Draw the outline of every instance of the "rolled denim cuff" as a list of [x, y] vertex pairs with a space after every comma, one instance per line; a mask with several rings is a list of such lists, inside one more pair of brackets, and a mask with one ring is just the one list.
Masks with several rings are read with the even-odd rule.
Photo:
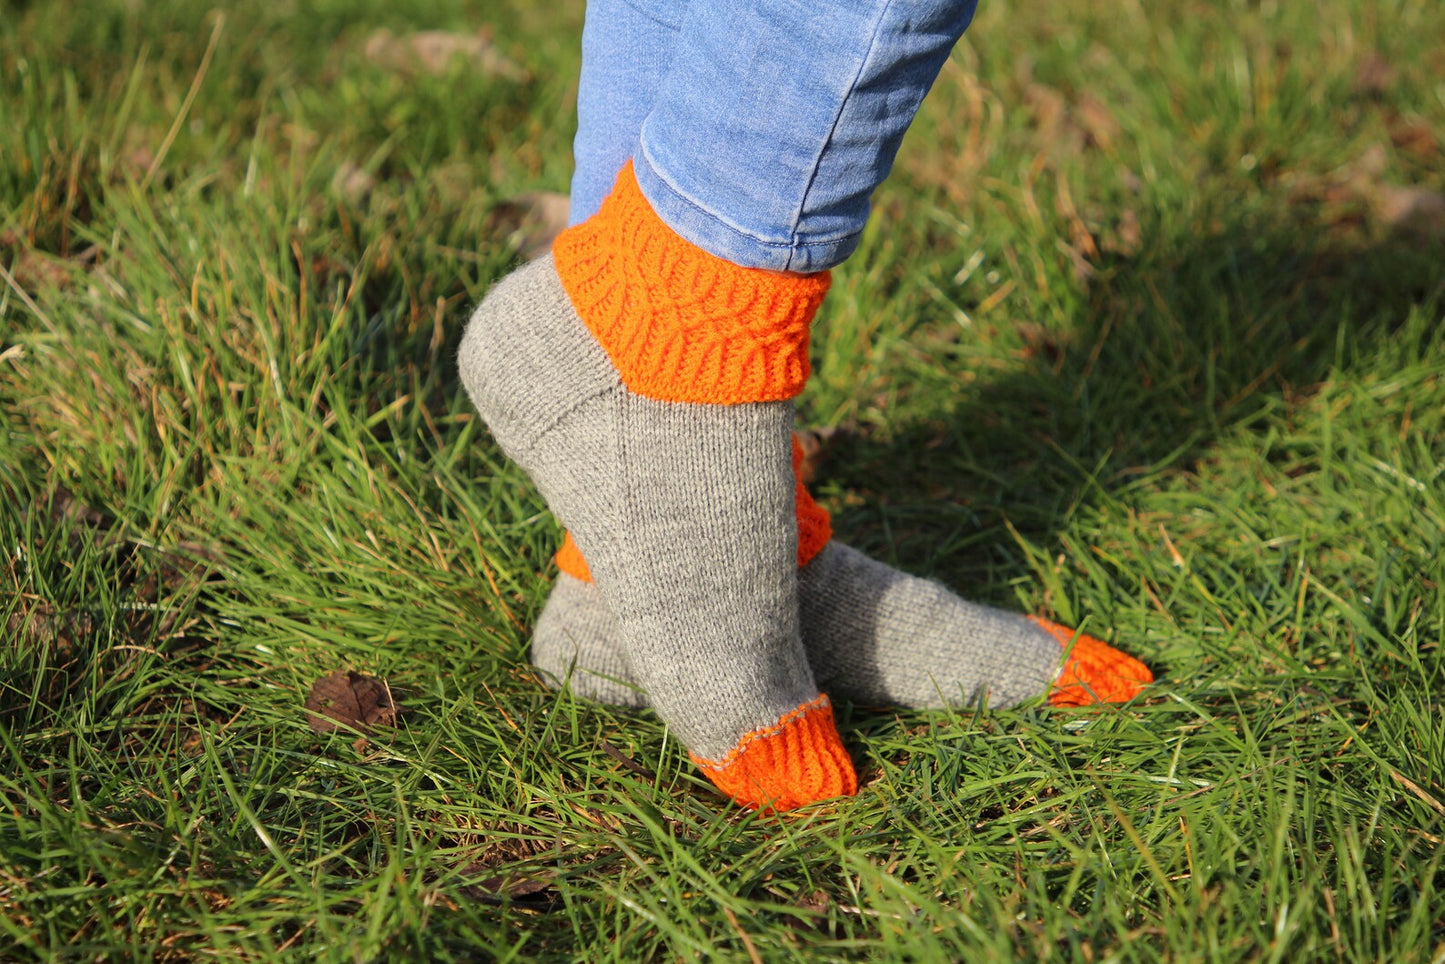
[[708, 210], [699, 200], [685, 195], [652, 164], [644, 148], [633, 157], [635, 174], [642, 192], [660, 218], [680, 236], [712, 254], [743, 267], [804, 273], [829, 269], [843, 262], [858, 246], [867, 211], [856, 222], [858, 229], [836, 237], [767, 237], [755, 227], [734, 222], [722, 214]]

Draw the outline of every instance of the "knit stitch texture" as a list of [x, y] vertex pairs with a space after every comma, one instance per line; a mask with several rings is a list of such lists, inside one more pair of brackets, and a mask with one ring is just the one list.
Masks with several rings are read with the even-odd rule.
[[675, 234], [655, 213], [639, 189], [629, 161], [596, 216], [561, 233], [552, 247], [557, 272], [578, 314], [603, 347], [630, 391], [656, 400], [721, 404], [792, 399], [801, 391], [811, 372], [808, 357], [809, 325], [831, 282], [827, 272], [802, 275], [743, 268], [714, 256]]

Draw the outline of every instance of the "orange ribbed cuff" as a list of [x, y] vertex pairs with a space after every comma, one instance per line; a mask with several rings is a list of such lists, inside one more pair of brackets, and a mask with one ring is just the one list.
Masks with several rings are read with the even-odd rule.
[[1040, 617], [1030, 616], [1030, 620], [1052, 635], [1061, 646], [1069, 649], [1067, 660], [1049, 695], [1049, 702], [1055, 706], [1084, 706], [1104, 702], [1125, 702], [1139, 694], [1147, 684], [1153, 682], [1153, 675], [1141, 662], [1091, 636], [1079, 633]]
[[609, 356], [630, 391], [662, 401], [726, 404], [793, 399], [802, 389], [810, 373], [808, 357], [809, 325], [830, 284], [829, 272], [801, 275], [741, 267], [711, 254], [680, 237], [658, 217], [638, 187], [630, 160], [595, 216], [560, 233], [553, 246], [554, 265], [576, 311]]
[[748, 733], [722, 760], [712, 761], [689, 755], [707, 777], [722, 791], [742, 806], [771, 811], [784, 811], [831, 798], [854, 795], [858, 790], [854, 767], [838, 733], [828, 697], [822, 694], [785, 715], [776, 724]]
[[[805, 454], [795, 434], [792, 440], [792, 462], [795, 479], [795, 510], [798, 528], [797, 564], [799, 568], [806, 566], [832, 538], [831, 516], [827, 511], [815, 502], [802, 481], [801, 472]], [[553, 558], [560, 571], [584, 582], [592, 582], [592, 577], [585, 559], [569, 532], [564, 532], [564, 542]]]

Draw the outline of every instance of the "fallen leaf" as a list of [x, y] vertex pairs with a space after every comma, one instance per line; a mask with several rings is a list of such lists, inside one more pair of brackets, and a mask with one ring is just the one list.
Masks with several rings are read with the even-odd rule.
[[558, 898], [554, 887], [556, 874], [550, 871], [523, 873], [515, 871], [494, 875], [464, 886], [462, 891], [474, 899], [484, 903], [499, 904], [518, 902], [540, 907], [554, 904]]
[[821, 929], [826, 926], [828, 913], [833, 901], [828, 893], [820, 889], [815, 889], [809, 894], [800, 895], [792, 901], [792, 905], [802, 912], [801, 916], [790, 921], [791, 926], [813, 930]]
[[1357, 158], [1326, 177], [1304, 177], [1293, 184], [1290, 195], [1291, 203], [1320, 206], [1322, 218], [1333, 227], [1354, 230], [1364, 227], [1367, 221], [1390, 232], [1425, 240], [1445, 240], [1445, 192], [1419, 184], [1387, 184], [1383, 179], [1391, 167], [1390, 151], [1382, 144], [1376, 143], [1366, 148]]
[[305, 704], [311, 729], [317, 733], [326, 733], [345, 728], [368, 734], [373, 725], [389, 726], [395, 723], [399, 712], [386, 681], [351, 671], [337, 671], [319, 679], [313, 684]]
[[422, 72], [437, 75], [444, 73], [454, 60], [462, 59], [485, 75], [520, 81], [526, 74], [517, 64], [498, 51], [486, 33], [466, 34], [437, 30], [416, 32], [398, 36], [385, 29], [379, 29], [370, 34], [364, 44], [363, 55], [375, 65], [400, 73], [411, 74]]

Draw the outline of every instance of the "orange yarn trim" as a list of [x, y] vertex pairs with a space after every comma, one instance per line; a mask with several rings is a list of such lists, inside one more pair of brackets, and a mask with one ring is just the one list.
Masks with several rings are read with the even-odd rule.
[[796, 481], [795, 490], [795, 509], [798, 531], [798, 568], [804, 567], [818, 554], [831, 539], [833, 534], [830, 514], [815, 501], [802, 481], [802, 467], [805, 455], [796, 433], [792, 438], [792, 465]]
[[741, 267], [711, 254], [680, 237], [658, 217], [639, 188], [629, 160], [597, 214], [561, 233], [552, 246], [556, 269], [575, 310], [606, 351], [630, 391], [662, 401], [726, 404], [791, 399], [801, 391], [811, 371], [808, 358], [809, 325], [831, 281], [827, 271], [804, 275]]
[[[804, 452], [795, 434], [792, 441], [793, 452], [792, 461], [796, 481], [795, 492], [795, 511], [798, 527], [798, 568], [804, 567], [817, 555], [832, 538], [831, 517], [827, 510], [816, 503], [801, 480], [801, 474]], [[560, 571], [584, 582], [592, 582], [592, 577], [585, 559], [569, 532], [564, 532], [564, 542], [553, 558]]]
[[571, 535], [570, 531], [564, 531], [564, 540], [562, 546], [554, 556], [554, 560], [560, 571], [584, 582], [592, 582], [592, 577], [586, 561]]
[[1052, 635], [1061, 645], [1069, 650], [1068, 658], [1049, 695], [1049, 702], [1055, 706], [1082, 706], [1105, 702], [1124, 702], [1139, 694], [1154, 678], [1151, 672], [1139, 661], [1091, 636], [1077, 633], [1065, 627], [1037, 616], [1030, 616], [1030, 620]]
[[830, 798], [855, 795], [857, 788], [856, 772], [836, 728], [828, 696], [824, 694], [784, 715], [776, 724], [748, 733], [720, 762], [689, 755], [704, 773], [723, 792], [744, 807], [781, 812]]

